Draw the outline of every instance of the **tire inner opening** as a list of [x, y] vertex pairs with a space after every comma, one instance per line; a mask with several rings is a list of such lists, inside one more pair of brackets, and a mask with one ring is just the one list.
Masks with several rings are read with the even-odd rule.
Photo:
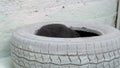
[[[70, 29], [71, 29], [77, 33], [77, 36], [75, 37], [69, 37], [65, 36], [67, 37], [62, 37], [62, 36], [58, 38], [71, 38], [84, 37], [91, 37], [98, 36], [102, 35], [102, 33], [96, 30], [87, 28], [85, 27], [80, 27], [82, 28], [78, 27], [70, 27]], [[48, 37], [59, 37], [57, 36], [47, 36]], [[40, 34], [37, 34], [37, 32], [36, 31], [35, 35], [38, 35]], [[41, 35], [41, 36], [45, 36], [47, 35]]]
[[80, 37], [89, 37], [98, 36], [102, 35], [102, 33], [98, 31], [84, 27], [76, 29], [72, 29], [74, 30], [78, 33]]

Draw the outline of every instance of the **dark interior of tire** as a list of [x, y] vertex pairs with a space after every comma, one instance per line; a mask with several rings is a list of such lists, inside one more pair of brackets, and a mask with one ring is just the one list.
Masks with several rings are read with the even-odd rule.
[[91, 37], [96, 36], [100, 36], [100, 34], [94, 32], [90, 32], [78, 30], [74, 30], [79, 34], [80, 34], [80, 37]]
[[[79, 28], [77, 27], [79, 29], [70, 28], [71, 30], [77, 33], [77, 36], [73, 37], [69, 36], [70, 37], [65, 36], [67, 37], [63, 36], [65, 37], [60, 36], [62, 37], [58, 36], [47, 36], [46, 34], [42, 35], [37, 34], [37, 31], [35, 35], [44, 36], [48, 37], [52, 37], [65, 38], [75, 38], [79, 37], [77, 38], [82, 37], [89, 37], [100, 36], [102, 34], [100, 32], [95, 30], [84, 27]], [[44, 33], [46, 33], [45, 31]], [[59, 30], [58, 29], [58, 31], [59, 31]]]

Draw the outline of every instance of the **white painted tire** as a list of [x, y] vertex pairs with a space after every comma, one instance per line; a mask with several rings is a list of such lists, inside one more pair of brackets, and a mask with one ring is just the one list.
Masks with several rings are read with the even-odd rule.
[[[30, 25], [20, 28], [19, 28], [14, 32], [12, 37], [11, 40], [11, 50], [14, 64], [16, 67], [17, 68], [119, 68], [120, 62], [120, 31], [112, 27], [105, 25], [98, 25], [90, 23], [68, 23], [66, 24], [65, 22], [64, 24], [70, 27], [86, 27], [94, 30], [101, 33], [101, 35], [99, 36], [94, 37], [76, 38], [55, 38], [39, 36], [36, 36], [35, 33], [36, 30], [43, 25], [47, 24], [49, 23], [42, 23], [44, 24], [39, 23], [31, 25]], [[55, 22], [58, 23], [64, 23], [62, 22]]]

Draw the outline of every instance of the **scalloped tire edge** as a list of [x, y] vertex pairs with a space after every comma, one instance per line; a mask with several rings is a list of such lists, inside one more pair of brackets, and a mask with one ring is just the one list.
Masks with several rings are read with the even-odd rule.
[[[80, 68], [78, 67], [83, 68], [102, 68], [100, 67], [107, 68], [119, 68], [120, 62], [120, 31], [110, 26], [106, 25], [91, 23], [73, 23], [55, 22], [44, 22], [42, 23], [38, 23], [22, 27], [16, 29], [12, 36], [11, 41], [11, 54], [13, 59], [14, 65], [15, 63], [16, 68], [20, 67], [23, 68]], [[34, 35], [35, 31], [40, 27], [43, 25], [48, 24], [50, 23], [61, 23], [66, 25], [69, 27], [87, 27], [87, 28], [95, 30], [101, 33], [103, 35], [94, 37], [78, 38], [57, 38], [38, 36]]]

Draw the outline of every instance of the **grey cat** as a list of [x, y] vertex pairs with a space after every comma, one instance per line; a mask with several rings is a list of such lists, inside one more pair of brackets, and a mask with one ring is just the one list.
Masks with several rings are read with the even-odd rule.
[[43, 26], [39, 29], [37, 30], [36, 35], [49, 37], [53, 37], [66, 38], [70, 38], [79, 37], [80, 36], [79, 33], [78, 33], [75, 31], [62, 24], [49, 24], [44, 26]]

